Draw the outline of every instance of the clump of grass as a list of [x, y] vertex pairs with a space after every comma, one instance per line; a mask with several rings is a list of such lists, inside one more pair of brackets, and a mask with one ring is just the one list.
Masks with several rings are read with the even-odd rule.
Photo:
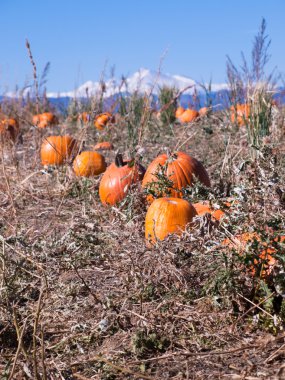
[[276, 84], [278, 78], [273, 70], [268, 76], [266, 73], [266, 67], [270, 59], [269, 50], [271, 41], [266, 33], [266, 22], [263, 18], [260, 27], [260, 28], [254, 40], [251, 55], [251, 59], [247, 60], [243, 52], [242, 55], [242, 64], [240, 68], [235, 65], [229, 57], [227, 57], [227, 74], [230, 91], [230, 103], [235, 107], [239, 104], [246, 103], [249, 108], [249, 113], [248, 117], [244, 117], [244, 122], [247, 128], [247, 135], [249, 147], [251, 148], [251, 154], [253, 158], [257, 157], [259, 151], [263, 145], [264, 137], [270, 135], [270, 127], [272, 123], [272, 102]]
[[159, 93], [159, 101], [161, 109], [160, 115], [160, 119], [163, 124], [166, 125], [172, 124], [176, 121], [175, 113], [177, 106], [177, 96], [178, 90], [173, 87], [164, 86], [160, 88]]
[[169, 347], [170, 343], [169, 339], [165, 338], [167, 337], [162, 337], [158, 334], [154, 332], [148, 332], [144, 330], [138, 330], [132, 339], [132, 346], [134, 351], [138, 356], [143, 357], [148, 354], [155, 352], [165, 352], [165, 350]]

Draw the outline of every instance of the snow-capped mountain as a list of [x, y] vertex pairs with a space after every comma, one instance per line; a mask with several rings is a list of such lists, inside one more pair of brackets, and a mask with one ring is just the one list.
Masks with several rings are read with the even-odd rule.
[[[153, 94], [157, 95], [160, 88], [164, 86], [175, 87], [181, 91], [185, 89], [184, 94], [192, 94], [195, 88], [200, 92], [202, 89], [199, 84], [192, 79], [185, 76], [165, 74], [142, 68], [136, 72], [124, 80], [124, 81], [113, 78], [105, 81], [106, 90], [104, 95], [107, 97], [114, 95], [119, 92], [126, 93], [131, 93], [137, 90], [142, 93]], [[46, 95], [51, 98], [62, 97], [86, 97], [87, 95], [92, 96], [99, 92], [101, 87], [100, 82], [88, 81], [75, 90], [66, 92], [56, 93], [51, 92]], [[227, 84], [223, 83], [221, 84], [212, 84], [211, 89], [212, 92], [223, 90], [228, 88]]]

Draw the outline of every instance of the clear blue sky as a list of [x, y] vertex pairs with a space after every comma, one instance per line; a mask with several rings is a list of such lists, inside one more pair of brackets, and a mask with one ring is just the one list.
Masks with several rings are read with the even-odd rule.
[[229, 54], [235, 62], [239, 62], [241, 49], [246, 53], [250, 52], [252, 40], [264, 16], [268, 26], [267, 30], [272, 40], [271, 53], [271, 66], [276, 65], [281, 72], [285, 72], [285, 51], [284, 47], [285, 25], [285, 0], [279, 0], [142, 0], [0, 0], [0, 29], [1, 43], [0, 66], [0, 94], [6, 86], [11, 90], [17, 85], [23, 86], [26, 81], [31, 82], [32, 72], [25, 46], [25, 38], [29, 39], [39, 72], [43, 70], [46, 62], [50, 61], [51, 65], [47, 86], [49, 91], [63, 91], [70, 90], [88, 80], [98, 80], [106, 61], [107, 63], [107, 75], [114, 64], [116, 76], [131, 74], [141, 67], [157, 69], [162, 54], [168, 49], [162, 68], [165, 73], [186, 75], [194, 79], [207, 81], [212, 77], [213, 82], [225, 82], [225, 55]]

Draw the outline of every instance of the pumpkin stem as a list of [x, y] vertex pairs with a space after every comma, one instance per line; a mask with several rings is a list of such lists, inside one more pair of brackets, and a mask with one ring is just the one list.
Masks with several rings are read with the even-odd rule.
[[117, 167], [121, 167], [125, 165], [124, 160], [123, 162], [123, 157], [121, 153], [117, 153], [116, 157], [115, 158], [115, 163]]

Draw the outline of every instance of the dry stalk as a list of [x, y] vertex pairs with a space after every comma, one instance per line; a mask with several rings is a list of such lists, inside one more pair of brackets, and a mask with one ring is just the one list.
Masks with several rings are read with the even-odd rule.
[[35, 87], [36, 103], [37, 114], [39, 114], [39, 103], [40, 105], [39, 90], [37, 74], [37, 69], [36, 64], [33, 57], [31, 50], [30, 44], [27, 38], [26, 40], [26, 47], [28, 51], [29, 58], [33, 68], [33, 74]]

